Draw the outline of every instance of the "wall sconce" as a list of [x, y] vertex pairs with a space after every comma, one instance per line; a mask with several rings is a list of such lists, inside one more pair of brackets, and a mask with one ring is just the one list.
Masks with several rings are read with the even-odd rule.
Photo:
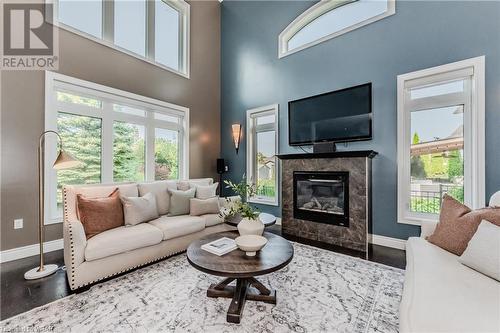
[[236, 152], [237, 155], [238, 153], [240, 143], [241, 135], [241, 124], [233, 124], [232, 127], [232, 133], [233, 141], [235, 146]]

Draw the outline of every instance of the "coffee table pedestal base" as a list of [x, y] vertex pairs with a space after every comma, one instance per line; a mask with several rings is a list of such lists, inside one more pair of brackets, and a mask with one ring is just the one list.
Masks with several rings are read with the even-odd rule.
[[[207, 291], [207, 296], [214, 298], [220, 297], [227, 298], [232, 298], [232, 300], [227, 313], [227, 321], [233, 323], [240, 323], [241, 317], [246, 300], [255, 301], [259, 301], [272, 304], [276, 304], [276, 290], [270, 290], [255, 278], [228, 278], [217, 284], [212, 284]], [[236, 279], [236, 286], [230, 286], [229, 284]]]

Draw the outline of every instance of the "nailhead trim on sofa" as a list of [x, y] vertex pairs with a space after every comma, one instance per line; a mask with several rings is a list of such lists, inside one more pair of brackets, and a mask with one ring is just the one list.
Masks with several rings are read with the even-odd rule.
[[96, 280], [91, 281], [75, 287], [74, 284], [74, 278], [71, 285], [73, 290], [87, 286], [106, 279], [126, 272], [133, 270], [137, 268], [142, 267], [161, 260], [164, 259], [171, 257], [180, 253], [186, 252], [184, 251], [186, 250], [182, 250], [176, 252], [170, 253], [166, 255], [135, 266], [127, 268], [127, 269], [105, 276]]

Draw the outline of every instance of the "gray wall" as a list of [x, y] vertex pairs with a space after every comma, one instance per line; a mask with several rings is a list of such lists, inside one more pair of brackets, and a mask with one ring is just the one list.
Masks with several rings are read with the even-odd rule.
[[[220, 6], [218, 2], [195, 1], [191, 3], [191, 78], [187, 79], [102, 45], [63, 30], [60, 31], [60, 73], [157, 99], [189, 107], [191, 113], [190, 134], [190, 177], [215, 176], [215, 159], [220, 153]], [[44, 128], [44, 73], [40, 71], [4, 71], [1, 76], [1, 223], [1, 250], [9, 249], [37, 243], [36, 216], [37, 196], [36, 150], [38, 137]], [[62, 224], [46, 226], [46, 240], [58, 239], [62, 237]], [[13, 230], [14, 218], [24, 218], [24, 229]]]
[[[222, 118], [221, 127], [222, 156], [230, 162], [231, 171], [227, 176], [235, 180], [240, 178], [245, 169], [245, 137], [238, 156], [230, 139], [231, 123], [245, 123], [245, 110], [273, 103], [280, 103], [280, 153], [300, 152], [288, 146], [287, 137], [287, 101], [367, 82], [373, 82], [374, 104], [374, 137], [372, 141], [353, 143], [341, 150], [372, 149], [380, 153], [373, 161], [373, 233], [403, 239], [418, 233], [417, 227], [396, 223], [397, 168], [396, 161], [396, 75], [482, 55], [486, 57], [486, 197], [500, 189], [500, 81], [500, 2], [476, 2], [398, 1], [395, 15], [341, 36], [281, 59], [277, 58], [277, 36], [288, 24], [313, 3], [303, 1], [277, 2], [223, 1], [222, 6]], [[261, 210], [280, 214], [281, 209], [260, 205]]]

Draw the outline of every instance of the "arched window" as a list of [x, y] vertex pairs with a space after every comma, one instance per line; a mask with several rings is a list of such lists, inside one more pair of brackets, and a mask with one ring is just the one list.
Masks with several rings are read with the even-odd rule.
[[395, 0], [324, 0], [314, 5], [299, 16], [291, 23], [287, 26], [279, 36], [279, 56], [280, 58], [304, 49], [379, 20], [391, 15], [395, 13]]

